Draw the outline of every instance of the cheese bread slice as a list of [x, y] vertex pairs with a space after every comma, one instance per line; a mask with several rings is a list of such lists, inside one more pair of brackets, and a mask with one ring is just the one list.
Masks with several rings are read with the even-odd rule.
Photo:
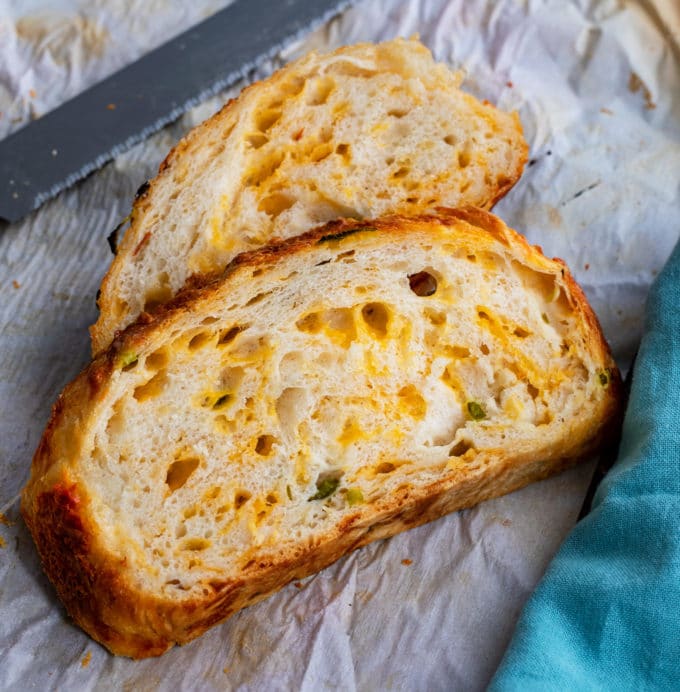
[[61, 394], [36, 454], [21, 506], [47, 572], [74, 621], [113, 652], [134, 657], [158, 655], [176, 643], [185, 643], [240, 609], [329, 564], [359, 546], [513, 490], [561, 470], [596, 450], [616, 417], [620, 395], [619, 377], [594, 315], [564, 264], [547, 258], [487, 212], [471, 209], [412, 218], [392, 217], [366, 222], [335, 222], [297, 238], [237, 257], [221, 278], [184, 291], [173, 302], [127, 329]]
[[310, 54], [282, 69], [268, 79], [245, 89], [239, 97], [182, 139], [163, 162], [156, 178], [140, 189], [116, 257], [102, 284], [98, 302], [101, 314], [91, 331], [94, 354], [107, 346], [115, 334], [144, 311], [173, 297], [191, 275], [218, 272], [237, 254], [279, 238], [295, 236], [320, 223], [341, 217], [368, 218], [390, 213], [416, 214], [439, 206], [475, 205], [487, 209], [508, 191], [521, 175], [528, 153], [517, 114], [507, 114], [459, 90], [460, 76], [435, 60], [419, 41], [399, 39], [376, 45], [364, 44], [346, 47], [326, 55]]

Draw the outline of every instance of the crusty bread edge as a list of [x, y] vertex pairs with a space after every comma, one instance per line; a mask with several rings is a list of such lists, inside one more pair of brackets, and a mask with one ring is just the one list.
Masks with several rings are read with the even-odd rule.
[[[313, 574], [358, 547], [509, 492], [563, 470], [596, 451], [614, 433], [620, 416], [621, 380], [595, 316], [570, 273], [564, 268], [564, 278], [571, 290], [574, 308], [582, 313], [590, 332], [592, 353], [610, 371], [611, 379], [599, 412], [572, 432], [572, 440], [577, 440], [567, 454], [554, 453], [541, 459], [519, 458], [501, 461], [490, 452], [478, 453], [474, 465], [418, 491], [403, 488], [396, 496], [373, 507], [360, 507], [320, 539], [314, 548], [305, 546], [283, 558], [262, 558], [244, 569], [241, 578], [216, 585], [211, 596], [179, 602], [140, 592], [125, 580], [119, 566], [100, 544], [97, 528], [89, 524], [87, 491], [69, 476], [68, 455], [78, 455], [77, 443], [82, 414], [98, 400], [121, 352], [139, 348], [158, 329], [217, 288], [243, 270], [270, 265], [283, 256], [313, 248], [322, 238], [344, 238], [369, 225], [384, 233], [402, 231], [399, 216], [374, 221], [335, 221], [300, 236], [236, 257], [218, 280], [204, 276], [153, 315], [144, 314], [64, 390], [53, 408], [51, 418], [33, 460], [32, 476], [22, 494], [22, 513], [37, 546], [45, 570], [70, 615], [85, 631], [115, 654], [138, 658], [160, 655], [176, 643], [186, 643], [235, 612], [266, 597], [289, 582]], [[483, 229], [530, 256], [532, 266], [544, 261], [547, 269], [552, 263], [533, 250], [524, 239], [485, 211], [470, 208], [459, 210], [440, 209], [440, 217], [422, 216], [421, 221], [448, 224], [453, 218]], [[489, 460], [491, 467], [481, 472], [480, 463]]]

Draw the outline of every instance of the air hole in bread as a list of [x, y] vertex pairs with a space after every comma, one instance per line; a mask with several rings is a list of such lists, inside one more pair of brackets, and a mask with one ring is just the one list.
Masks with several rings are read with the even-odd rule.
[[[106, 425], [106, 433], [110, 436], [117, 436], [124, 430], [126, 423], [126, 417], [123, 402], [119, 400], [113, 405], [113, 412]], [[97, 447], [93, 452], [93, 456], [99, 460], [100, 464], [103, 463], [104, 456], [99, 447]]]
[[300, 331], [308, 333], [316, 333], [320, 331], [322, 325], [320, 317], [318, 312], [311, 312], [299, 319], [296, 323], [296, 328]]
[[458, 142], [458, 140], [456, 136], [452, 134], [451, 134], [444, 136], [443, 140], [447, 145], [451, 146], [455, 146]]
[[272, 176], [283, 163], [285, 156], [285, 152], [279, 151], [271, 155], [266, 159], [254, 170], [246, 177], [245, 186], [259, 186]]
[[209, 316], [205, 318], [199, 323], [203, 326], [208, 326], [212, 324], [213, 324], [219, 320], [219, 318], [214, 316]]
[[154, 398], [162, 393], [167, 383], [167, 371], [163, 369], [156, 373], [153, 377], [144, 384], [139, 386], [134, 389], [133, 396], [138, 402], [142, 402], [151, 398]]
[[467, 347], [463, 347], [458, 345], [447, 345], [444, 350], [447, 355], [453, 358], [458, 359], [464, 359], [470, 357], [470, 351]]
[[273, 505], [278, 503], [278, 496], [274, 493], [270, 493], [266, 496], [265, 500], [268, 505]]
[[165, 481], [171, 493], [183, 487], [199, 465], [199, 459], [191, 457], [175, 460], [169, 467], [167, 472]]
[[390, 117], [394, 117], [395, 119], [399, 119], [404, 117], [405, 116], [409, 113], [409, 109], [392, 109], [388, 111], [387, 115]]
[[350, 250], [338, 254], [335, 258], [335, 262], [344, 260], [350, 258], [354, 257], [355, 253], [355, 250]]
[[256, 453], [262, 456], [267, 456], [271, 454], [273, 446], [277, 441], [275, 437], [271, 435], [267, 434], [263, 434], [258, 437], [255, 448]]
[[[180, 545], [180, 550], [197, 552], [205, 550], [210, 547], [211, 543], [209, 540], [199, 537], [193, 537], [184, 540]], [[192, 564], [191, 561], [188, 566], [191, 567], [196, 566], [196, 562]]]
[[536, 419], [535, 424], [539, 426], [542, 425], [547, 425], [551, 423], [554, 419], [551, 413], [547, 410], [543, 410], [543, 411]]
[[449, 457], [458, 457], [462, 456], [469, 450], [473, 448], [472, 444], [466, 440], [461, 440], [453, 446], [449, 451]]
[[130, 308], [129, 303], [126, 301], [118, 297], [116, 297], [114, 301], [114, 311], [118, 314], [125, 314]]
[[187, 533], [187, 529], [186, 524], [182, 523], [177, 526], [175, 533], [175, 537], [179, 539], [179, 538], [183, 538]]
[[[283, 391], [277, 399], [275, 406], [280, 425], [284, 435], [296, 435], [296, 427], [300, 416], [304, 415], [307, 398], [306, 392], [303, 388], [297, 387], [290, 387], [283, 390]], [[284, 368], [283, 360], [279, 369], [283, 372]]]
[[529, 394], [534, 400], [538, 397], [539, 393], [539, 389], [529, 382], [528, 384], [527, 382], [527, 390]]
[[421, 271], [408, 276], [409, 284], [412, 291], [417, 295], [423, 297], [427, 297], [433, 295], [437, 289], [437, 280], [435, 276], [426, 271]]
[[399, 179], [404, 178], [409, 174], [410, 170], [408, 167], [401, 166], [397, 171], [393, 173], [391, 177], [395, 179]]
[[440, 326], [445, 324], [447, 320], [447, 316], [445, 312], [436, 310], [431, 308], [425, 308], [424, 313], [425, 316], [432, 325], [436, 326]]
[[489, 355], [490, 351], [489, 346], [485, 343], [481, 343], [479, 347], [480, 351], [485, 355]]
[[329, 77], [321, 77], [311, 81], [311, 80], [307, 82], [307, 86], [308, 92], [306, 100], [307, 105], [314, 106], [326, 104], [330, 95], [335, 88], [335, 81]]
[[231, 506], [228, 504], [224, 504], [217, 508], [215, 515], [218, 520], [220, 520], [223, 516], [225, 514], [230, 510]]
[[529, 336], [532, 333], [523, 328], [519, 326], [514, 329], [513, 334], [519, 338], [525, 338]]
[[366, 304], [362, 307], [361, 314], [363, 320], [371, 333], [378, 338], [382, 338], [386, 336], [388, 329], [388, 324], [390, 317], [390, 311], [384, 304], [375, 302]]
[[188, 519], [196, 515], [198, 510], [197, 511], [197, 506], [193, 505], [192, 506], [185, 509], [183, 513], [184, 519]]
[[229, 352], [230, 356], [234, 359], [248, 360], [252, 360], [257, 357], [263, 356], [267, 351], [268, 347], [268, 338], [264, 336], [254, 337], [248, 339], [244, 338], [232, 346]]
[[265, 133], [281, 118], [282, 112], [278, 109], [266, 109], [256, 114], [255, 119], [255, 126], [261, 133]]
[[317, 163], [323, 160], [329, 156], [334, 151], [331, 145], [327, 143], [320, 143], [313, 149], [309, 155], [310, 161]]
[[259, 303], [269, 295], [270, 295], [271, 291], [267, 291], [265, 292], [261, 292], [249, 299], [245, 305], [250, 306]]
[[225, 408], [232, 400], [232, 395], [230, 391], [220, 390], [222, 391], [211, 391], [203, 393], [200, 397], [200, 405], [201, 407], [218, 411]]
[[217, 345], [222, 346], [228, 344], [234, 340], [235, 338], [244, 328], [238, 325], [236, 325], [222, 331], [219, 336], [217, 343]]
[[401, 388], [398, 393], [400, 409], [412, 418], [419, 420], [423, 419], [427, 411], [427, 404], [425, 400], [413, 384], [409, 384]]
[[240, 509], [244, 505], [251, 499], [252, 495], [249, 491], [243, 490], [238, 490], [234, 496], [234, 506], [236, 510]]
[[250, 134], [245, 137], [246, 143], [250, 145], [250, 147], [254, 149], [258, 149], [264, 145], [269, 141], [268, 137], [264, 134], [260, 132], [256, 133]]
[[544, 273], [530, 270], [515, 259], [511, 261], [512, 270], [522, 279], [522, 282], [527, 289], [538, 292], [545, 302], [553, 304], [553, 308], [557, 305], [566, 311], [570, 309], [569, 303], [564, 294], [554, 274]]
[[214, 486], [204, 494], [204, 499], [207, 501], [211, 501], [217, 498], [221, 493], [222, 489], [218, 486]]
[[350, 308], [333, 308], [323, 312], [322, 319], [326, 326], [325, 333], [331, 340], [337, 343], [344, 348], [348, 348], [351, 342], [356, 339], [356, 326], [354, 320], [354, 316]]
[[188, 348], [191, 352], [199, 349], [206, 345], [213, 338], [213, 334], [205, 331], [201, 331], [196, 334], [189, 340], [188, 344]]
[[470, 153], [465, 150], [463, 150], [458, 153], [458, 166], [461, 168], [466, 168], [471, 162], [471, 158]]
[[345, 143], [341, 143], [336, 146], [335, 153], [342, 157], [347, 163], [351, 160], [350, 145]]
[[304, 78], [299, 76], [293, 76], [287, 81], [279, 86], [279, 91], [282, 97], [283, 98], [295, 96], [302, 92], [306, 82]]
[[394, 463], [388, 462], [383, 462], [375, 467], [376, 473], [381, 474], [386, 474], [391, 473], [397, 468]]
[[[328, 71], [341, 76], [356, 77], [371, 77], [376, 74], [376, 70], [361, 65], [344, 56], [343, 60], [334, 63], [328, 70]], [[368, 96], [376, 96], [369, 93]]]
[[270, 217], [275, 218], [295, 204], [295, 199], [284, 194], [280, 193], [274, 193], [262, 199], [258, 206], [259, 210], [267, 213]]

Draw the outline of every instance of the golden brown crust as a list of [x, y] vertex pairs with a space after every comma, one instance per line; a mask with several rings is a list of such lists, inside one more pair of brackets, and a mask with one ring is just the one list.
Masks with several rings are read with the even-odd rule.
[[59, 484], [38, 496], [35, 515], [24, 507], [24, 517], [38, 547], [44, 567], [72, 618], [94, 638], [115, 654], [138, 658], [160, 655], [173, 645], [187, 643], [236, 612], [263, 599], [292, 581], [302, 579], [324, 568], [350, 552], [373, 541], [389, 537], [493, 497], [508, 493], [561, 471], [576, 463], [601, 443], [598, 436], [576, 456], [568, 458], [559, 457], [522, 464], [495, 465], [493, 474], [434, 484], [419, 496], [412, 496], [407, 489], [368, 519], [362, 519], [360, 512], [348, 518], [333, 532], [313, 548], [306, 546], [295, 554], [268, 560], [260, 556], [258, 561], [245, 566], [242, 580], [214, 583], [211, 596], [178, 603], [164, 601], [139, 592], [124, 583], [111, 563], [99, 568], [94, 567], [93, 540], [84, 523], [76, 487]]
[[[84, 630], [114, 653], [137, 658], [159, 655], [176, 643], [184, 644], [240, 609], [258, 601], [293, 580], [300, 579], [319, 570], [360, 546], [519, 488], [568, 467], [597, 449], [611, 434], [620, 412], [620, 378], [596, 319], [585, 298], [566, 268], [562, 271], [570, 292], [573, 310], [582, 313], [593, 353], [611, 373], [607, 394], [597, 416], [574, 424], [568, 447], [549, 450], [540, 460], [519, 452], [510, 460], [493, 451], [476, 453], [474, 461], [419, 490], [404, 486], [398, 493], [369, 507], [361, 507], [327, 532], [314, 546], [301, 545], [285, 554], [254, 553], [250, 561], [246, 554], [239, 578], [211, 581], [209, 595], [178, 600], [142, 592], [126, 579], [123, 559], [110, 554], [102, 547], [98, 528], [89, 522], [87, 489], [69, 474], [70, 459], [77, 457], [88, 411], [98, 403], [121, 357], [138, 349], [182, 313], [193, 309], [239, 278], [239, 273], [259, 267], [267, 268], [289, 255], [311, 252], [321, 243], [353, 243], [352, 234], [377, 232], [384, 236], [408, 233], [415, 220], [395, 216], [369, 221], [337, 220], [305, 234], [234, 258], [221, 277], [197, 278], [170, 303], [141, 318], [117, 337], [107, 352], [100, 355], [60, 396], [34, 458], [31, 478], [22, 495], [22, 513], [36, 543], [44, 568], [71, 616]], [[420, 216], [415, 221], [421, 224], [464, 226], [465, 232], [473, 233], [475, 228], [512, 247], [532, 267], [556, 268], [521, 237], [485, 211], [468, 208], [457, 210], [442, 209], [439, 216]]]

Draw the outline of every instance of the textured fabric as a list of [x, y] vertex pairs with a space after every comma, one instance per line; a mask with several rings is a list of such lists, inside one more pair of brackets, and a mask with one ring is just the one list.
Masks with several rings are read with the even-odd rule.
[[509, 648], [492, 683], [492, 690], [631, 690], [680, 688], [680, 243], [653, 286], [648, 299], [645, 331], [637, 358], [618, 460], [597, 491], [591, 513], [574, 528], [523, 611]]

